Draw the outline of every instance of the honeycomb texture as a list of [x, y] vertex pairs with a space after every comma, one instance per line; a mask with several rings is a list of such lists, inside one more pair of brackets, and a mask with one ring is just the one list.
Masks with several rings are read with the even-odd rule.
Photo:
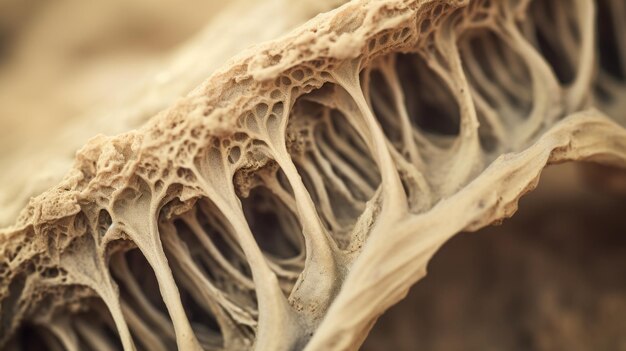
[[0, 340], [8, 349], [27, 349], [11, 337], [20, 326], [30, 326], [52, 350], [211, 350], [226, 349], [289, 350], [357, 350], [379, 315], [406, 295], [408, 288], [426, 274], [428, 260], [446, 240], [462, 230], [475, 230], [515, 213], [519, 197], [534, 187], [546, 164], [579, 159], [626, 167], [626, 117], [624, 113], [626, 65], [626, 9], [622, 0], [462, 1], [356, 0], [316, 17], [280, 39], [244, 51], [188, 95], [138, 129], [116, 137], [94, 137], [77, 153], [74, 165], [59, 185], [32, 199], [13, 225], [0, 231]]

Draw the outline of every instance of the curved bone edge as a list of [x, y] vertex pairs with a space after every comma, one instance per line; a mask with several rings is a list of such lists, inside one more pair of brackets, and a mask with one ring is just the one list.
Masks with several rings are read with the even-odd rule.
[[543, 135], [534, 145], [520, 153], [503, 155], [496, 160], [479, 176], [458, 193], [440, 202], [430, 210], [422, 214], [408, 216], [394, 224], [394, 235], [387, 235], [392, 229], [388, 227], [375, 227], [361, 254], [354, 263], [341, 290], [306, 350], [356, 350], [362, 343], [373, 323], [381, 314], [404, 297], [412, 285], [426, 275], [428, 262], [439, 248], [454, 235], [464, 230], [477, 230], [494, 222], [513, 215], [522, 196], [536, 187], [542, 170], [551, 163], [586, 160], [599, 161], [626, 168], [626, 130], [620, 127], [596, 110], [590, 110], [568, 116]]

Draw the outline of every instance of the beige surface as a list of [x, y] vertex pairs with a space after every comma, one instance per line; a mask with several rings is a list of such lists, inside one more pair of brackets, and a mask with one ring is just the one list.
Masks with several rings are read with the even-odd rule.
[[[191, 92], [135, 130], [114, 137], [96, 136], [76, 156], [74, 166], [56, 186], [30, 201], [13, 226], [0, 232], [2, 333], [7, 339], [25, 320], [38, 327], [45, 343], [71, 349], [136, 348], [154, 350], [177, 349], [339, 350], [359, 348], [379, 315], [403, 298], [411, 286], [425, 275], [429, 259], [446, 241], [461, 231], [478, 229], [515, 213], [519, 197], [534, 187], [543, 168], [550, 163], [584, 160], [626, 167], [626, 131], [623, 117], [612, 102], [623, 93], [623, 72], [614, 71], [626, 58], [607, 44], [595, 46], [595, 2], [584, 0], [565, 2], [359, 0], [316, 17], [278, 39], [244, 50]], [[607, 13], [625, 14], [622, 2], [615, 0]], [[593, 87], [610, 86], [601, 97]], [[618, 49], [626, 44], [616, 35]], [[609, 28], [619, 33], [621, 23]], [[19, 341], [8, 345], [20, 349]]]
[[[337, 0], [307, 1], [270, 0], [266, 1], [242, 0], [228, 2], [204, 1], [190, 2], [187, 7], [176, 1], [154, 2], [141, 0], [125, 1], [98, 1], [90, 4], [83, 1], [66, 0], [61, 2], [31, 10], [34, 14], [18, 32], [4, 64], [0, 66], [0, 182], [7, 185], [0, 194], [0, 227], [10, 225], [30, 198], [57, 184], [71, 167], [76, 151], [97, 134], [113, 135], [139, 127], [147, 120], [188, 93], [236, 53], [256, 43], [273, 38], [322, 11], [333, 7]], [[286, 14], [258, 28], [257, 23], [275, 13]], [[232, 25], [234, 17], [239, 25]]]

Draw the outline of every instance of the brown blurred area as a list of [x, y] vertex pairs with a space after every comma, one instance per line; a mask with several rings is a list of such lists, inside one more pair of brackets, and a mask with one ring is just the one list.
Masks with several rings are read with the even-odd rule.
[[399, 350], [447, 351], [466, 350], [542, 350], [595, 351], [626, 350], [626, 194], [603, 184], [591, 183], [587, 175], [614, 174], [620, 171], [588, 165], [565, 164], [547, 167], [537, 189], [521, 199], [518, 212], [499, 226], [488, 227], [475, 233], [461, 233], [445, 244], [429, 264], [428, 275], [412, 288], [405, 300], [390, 309], [379, 319], [362, 349], [366, 351]]
[[[37, 144], [39, 139], [46, 139], [69, 120], [76, 118], [91, 105], [109, 98], [119, 90], [142, 78], [175, 47], [201, 29], [224, 2], [218, 1], [186, 0], [181, 1], [119, 0], [97, 1], [65, 0], [48, 1], [40, 0], [0, 0], [0, 151], [0, 159], [28, 144]], [[36, 145], [45, 149], [45, 143]]]

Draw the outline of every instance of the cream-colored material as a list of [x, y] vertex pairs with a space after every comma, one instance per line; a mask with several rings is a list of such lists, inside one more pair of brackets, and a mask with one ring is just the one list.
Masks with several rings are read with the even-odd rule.
[[[92, 27], [100, 27], [87, 21], [87, 29], [82, 28], [80, 22], [66, 29], [56, 27], [55, 21], [47, 20], [36, 32], [41, 34], [30, 42], [22, 54], [25, 59], [4, 69], [12, 73], [0, 81], [0, 147], [4, 148], [0, 155], [0, 184], [11, 184], [0, 192], [0, 226], [9, 226], [31, 197], [38, 195], [59, 182], [71, 166], [75, 152], [96, 134], [114, 135], [137, 128], [159, 112], [171, 105], [191, 91], [235, 54], [257, 43], [276, 38], [321, 12], [331, 9], [338, 4], [338, 0], [304, 0], [297, 3], [290, 0], [238, 0], [224, 4], [208, 2], [195, 11], [211, 13], [210, 22], [187, 42], [164, 54], [140, 51], [133, 42], [127, 43], [129, 34], [104, 27], [112, 33], [99, 34]], [[99, 60], [82, 64], [75, 58], [55, 57], [61, 54], [40, 53], [42, 44], [53, 40], [55, 31], [77, 36], [97, 49], [100, 41], [120, 42], [117, 55], [110, 54]], [[75, 12], [87, 17], [119, 17], [118, 11], [128, 11], [128, 2], [124, 1], [120, 4], [101, 1], [99, 10], [89, 3], [90, 12], [86, 15], [81, 8], [86, 5], [82, 1], [65, 0], [70, 3], [54, 12], [59, 16]], [[147, 37], [154, 41], [167, 41], [162, 32], [167, 32], [169, 28], [161, 28]], [[15, 131], [17, 123], [23, 130], [42, 129], [34, 126], [46, 125], [44, 135]], [[45, 93], [46, 99], [37, 98], [33, 86], [50, 90], [54, 86], [54, 94]], [[276, 13], [286, 14], [266, 23], [259, 29], [257, 20], [270, 17]], [[168, 7], [180, 7], [179, 3], [162, 4], [158, 12], [166, 12]], [[61, 72], [66, 80], [46, 78], [53, 74], [47, 71]], [[138, 13], [144, 7], [151, 8], [155, 5], [149, 2], [144, 4], [134, 4]], [[79, 41], [73, 45], [65, 44], [80, 53], [81, 45], [88, 45]], [[126, 21], [149, 22], [144, 16], [140, 19], [128, 15]], [[37, 103], [23, 101], [28, 94], [34, 95]], [[143, 22], [136, 31], [143, 32], [151, 28]], [[190, 17], [183, 12], [170, 16]], [[119, 85], [111, 92], [110, 85]], [[48, 45], [64, 46], [54, 42]]]
[[[596, 45], [596, 5], [592, 0], [555, 1], [459, 1], [357, 0], [319, 16], [280, 39], [245, 50], [188, 95], [138, 129], [115, 137], [96, 136], [77, 155], [73, 168], [58, 185], [30, 201], [13, 226], [0, 233], [1, 333], [6, 340], [26, 320], [50, 331], [67, 350], [115, 348], [109, 334], [117, 335], [124, 349], [166, 349], [349, 350], [358, 348], [379, 315], [399, 300], [425, 274], [428, 260], [447, 239], [462, 230], [475, 230], [513, 214], [520, 196], [534, 187], [543, 168], [550, 163], [581, 159], [626, 167], [626, 132], [623, 114], [609, 102], [624, 93], [622, 76], [603, 66], [599, 56], [617, 54], [618, 69], [626, 70], [626, 57]], [[625, 16], [620, 0], [601, 2]], [[601, 97], [595, 95], [597, 86], [608, 87]]]

